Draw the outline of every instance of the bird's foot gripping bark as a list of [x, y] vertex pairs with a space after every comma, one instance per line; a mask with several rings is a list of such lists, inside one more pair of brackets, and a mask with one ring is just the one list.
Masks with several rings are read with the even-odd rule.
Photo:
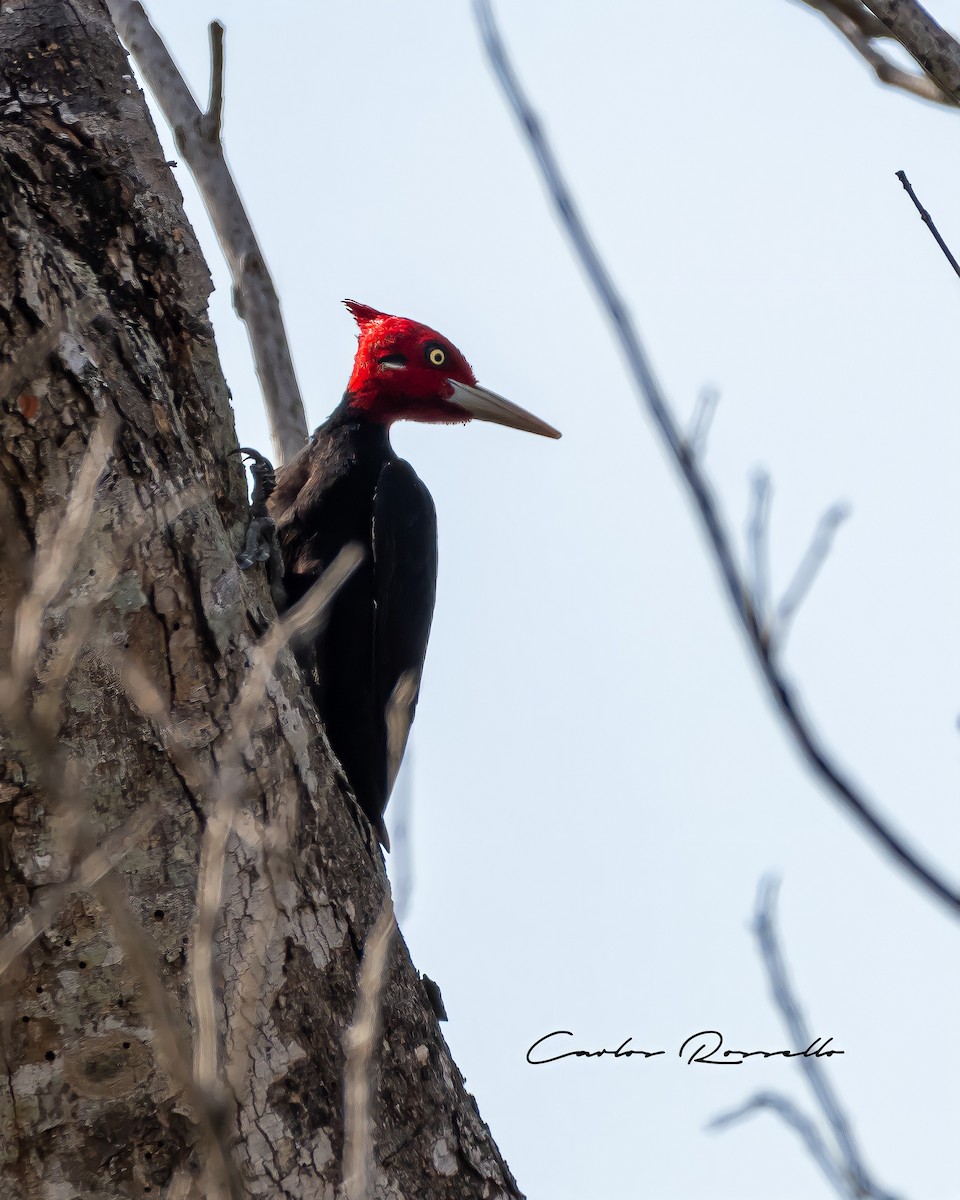
[[287, 599], [283, 581], [284, 568], [273, 519], [267, 510], [267, 502], [276, 485], [275, 471], [271, 461], [254, 449], [244, 447], [233, 452], [252, 459], [251, 473], [255, 482], [250, 504], [251, 516], [243, 549], [236, 560], [242, 570], [248, 570], [257, 563], [265, 563], [267, 576], [276, 608], [280, 612], [285, 608]]

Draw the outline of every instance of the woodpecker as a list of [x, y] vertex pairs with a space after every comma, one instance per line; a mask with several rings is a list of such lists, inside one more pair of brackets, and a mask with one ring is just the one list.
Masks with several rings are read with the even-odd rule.
[[393, 452], [388, 435], [393, 421], [404, 419], [435, 423], [465, 423], [474, 418], [554, 438], [560, 432], [523, 409], [480, 386], [464, 355], [446, 338], [425, 325], [348, 300], [344, 303], [358, 324], [358, 349], [343, 400], [295, 458], [277, 471], [275, 487], [267, 502], [283, 562], [283, 582], [288, 606], [300, 599], [348, 542], [360, 543], [365, 558], [334, 597], [322, 630], [297, 652], [328, 739], [381, 843], [390, 849], [382, 816], [400, 765], [415, 710], [434, 606], [437, 568], [437, 526], [433, 499], [411, 466]]

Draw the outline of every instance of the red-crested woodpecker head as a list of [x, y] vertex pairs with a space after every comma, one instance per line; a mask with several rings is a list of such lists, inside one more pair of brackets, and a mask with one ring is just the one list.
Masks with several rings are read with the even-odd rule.
[[348, 407], [370, 420], [389, 425], [400, 418], [435, 423], [463, 423], [475, 418], [557, 438], [559, 432], [516, 405], [478, 386], [472, 369], [462, 353], [437, 331], [412, 320], [386, 314], [352, 300], [343, 301], [359, 326], [358, 347], [347, 391]]

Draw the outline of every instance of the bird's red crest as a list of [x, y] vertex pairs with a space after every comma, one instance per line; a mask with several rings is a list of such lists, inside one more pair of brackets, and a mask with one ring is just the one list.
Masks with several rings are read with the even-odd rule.
[[383, 313], [371, 307], [350, 299], [343, 300], [343, 302], [361, 328], [365, 325], [378, 319], [388, 316], [388, 314]]

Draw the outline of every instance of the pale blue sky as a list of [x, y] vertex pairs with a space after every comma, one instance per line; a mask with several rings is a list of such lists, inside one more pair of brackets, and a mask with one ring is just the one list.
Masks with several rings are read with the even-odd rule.
[[[879, 1182], [910, 1197], [956, 1200], [958, 925], [894, 869], [808, 777], [780, 729], [735, 632], [687, 501], [635, 402], [608, 334], [544, 202], [541, 188], [483, 59], [467, 2], [361, 0], [349, 5], [164, 0], [152, 13], [200, 97], [207, 97], [207, 20], [227, 22], [225, 145], [281, 293], [311, 426], [339, 401], [356, 344], [343, 296], [431, 323], [464, 350], [480, 380], [563, 430], [559, 444], [495, 427], [398, 427], [394, 440], [434, 493], [441, 527], [438, 605], [414, 736], [411, 777], [415, 892], [403, 929], [416, 964], [440, 983], [450, 1018], [445, 1035], [505, 1156], [531, 1199], [808, 1200], [829, 1190], [792, 1135], [767, 1115], [720, 1135], [703, 1132], [710, 1118], [764, 1087], [809, 1104], [799, 1072], [780, 1061], [726, 1069], [683, 1066], [672, 1054], [688, 1034], [712, 1026], [746, 1049], [785, 1045], [747, 925], [760, 875], [780, 872], [783, 940], [811, 1026], [847, 1052], [828, 1067]], [[830, 28], [788, 0], [552, 4], [516, 1], [497, 8], [518, 67], [679, 413], [687, 414], [705, 382], [722, 390], [706, 460], [733, 528], [742, 536], [751, 472], [761, 464], [773, 473], [772, 561], [777, 591], [785, 585], [823, 509], [843, 498], [854, 510], [789, 639], [788, 668], [825, 739], [899, 827], [956, 880], [960, 875], [960, 646], [958, 569], [960, 288], [893, 176], [902, 167], [960, 250], [960, 116], [881, 89]], [[244, 332], [230, 309], [228, 278], [185, 168], [177, 172], [218, 284], [211, 306], [243, 444], [270, 446]], [[664, 1059], [527, 1066], [526, 1046], [552, 1028], [574, 1029], [581, 1045], [669, 1049]], [[960, 3], [935, 2], [942, 23], [960, 29]]]

